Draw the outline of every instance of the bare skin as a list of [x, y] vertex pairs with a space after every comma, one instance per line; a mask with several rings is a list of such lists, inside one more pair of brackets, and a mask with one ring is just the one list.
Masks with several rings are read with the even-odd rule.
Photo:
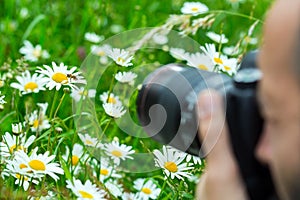
[[[274, 178], [277, 190], [281, 199], [300, 199], [300, 157], [299, 153], [300, 149], [300, 93], [299, 74], [297, 78], [295, 67], [300, 67], [300, 63], [295, 63], [295, 51], [300, 31], [300, 0], [277, 0], [269, 13], [264, 28], [264, 43], [261, 49], [258, 60], [258, 65], [263, 73], [263, 77], [259, 87], [259, 99], [265, 122], [265, 127], [258, 145], [256, 154], [259, 159], [269, 165]], [[238, 168], [228, 142], [228, 135], [226, 125], [223, 127], [225, 121], [215, 119], [224, 119], [224, 114], [221, 97], [217, 93], [213, 92], [209, 93], [206, 91], [199, 95], [199, 110], [207, 110], [199, 113], [201, 139], [207, 135], [211, 135], [216, 137], [220, 134], [216, 144], [203, 144], [207, 146], [215, 145], [207, 158], [207, 170], [198, 187], [197, 195], [199, 199], [206, 200], [214, 200], [225, 199], [238, 200], [247, 199], [244, 187], [240, 177]], [[207, 107], [213, 107], [213, 109], [207, 109]]]

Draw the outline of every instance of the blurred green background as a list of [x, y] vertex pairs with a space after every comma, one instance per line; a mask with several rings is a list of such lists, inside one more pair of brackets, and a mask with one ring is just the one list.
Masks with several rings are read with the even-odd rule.
[[[181, 0], [158, 0], [154, 1], [138, 0], [111, 0], [97, 1], [93, 0], [87, 1], [79, 1], [63, 0], [59, 1], [39, 0], [0, 0], [0, 62], [1, 64], [9, 58], [15, 59], [21, 57], [19, 50], [22, 45], [23, 40], [27, 39], [34, 44], [32, 45], [41, 44], [44, 49], [48, 50], [51, 56], [48, 62], [53, 60], [57, 62], [63, 61], [71, 65], [80, 65], [82, 60], [77, 53], [78, 47], [83, 47], [87, 48], [88, 42], [83, 39], [86, 32], [94, 32], [107, 38], [123, 31], [144, 27], [154, 27], [163, 24], [170, 14], [180, 14], [180, 9], [185, 1]], [[232, 12], [236, 12], [262, 19], [272, 0], [249, 0], [240, 4], [238, 9], [233, 8], [229, 2], [231, 0], [202, 0], [201, 2], [205, 4], [212, 10], [224, 10]], [[239, 35], [241, 30], [243, 30], [251, 24], [249, 20], [239, 17], [221, 14], [213, 25], [212, 29], [219, 32], [222, 25], [227, 38], [230, 38], [229, 44], [235, 44]], [[202, 42], [205, 38], [200, 30], [194, 37], [197, 41]]]

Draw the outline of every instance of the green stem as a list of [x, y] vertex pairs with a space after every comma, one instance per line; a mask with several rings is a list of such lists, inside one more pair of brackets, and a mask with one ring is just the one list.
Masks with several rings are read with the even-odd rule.
[[54, 114], [53, 118], [55, 118], [59, 109], [60, 108], [65, 97], [66, 93], [64, 93], [60, 100], [59, 104], [56, 109]]
[[58, 91], [55, 91], [55, 92], [52, 104], [50, 112], [49, 119], [52, 119], [54, 110], [55, 109], [55, 105], [58, 95]]
[[165, 179], [162, 187], [161, 186], [161, 191], [158, 197], [157, 198], [157, 199], [161, 199], [160, 198], [165, 188], [167, 182], [167, 178], [166, 181]]
[[106, 102], [108, 102], [111, 94], [112, 92], [113, 87], [115, 78], [114, 77], [118, 70], [118, 66], [115, 66], [115, 70], [113, 74], [112, 75], [113, 77], [111, 81], [108, 93], [108, 96]]

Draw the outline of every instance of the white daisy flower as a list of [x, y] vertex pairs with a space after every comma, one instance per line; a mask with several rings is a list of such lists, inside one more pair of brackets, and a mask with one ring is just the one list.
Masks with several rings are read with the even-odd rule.
[[206, 55], [198, 52], [193, 54], [192, 53], [185, 56], [186, 62], [187, 60], [187, 65], [197, 68], [201, 70], [212, 71], [214, 70], [214, 64], [210, 58]]
[[199, 2], [185, 2], [182, 8], [181, 7], [181, 12], [184, 14], [190, 14], [195, 16], [202, 13], [207, 12], [209, 10], [207, 6], [206, 5]]
[[86, 97], [90, 98], [94, 98], [96, 94], [96, 90], [94, 89], [90, 89], [88, 90], [83, 87], [80, 87], [80, 88], [72, 90], [71, 94], [69, 95], [77, 102], [79, 102], [81, 98], [82, 100], [86, 99]]
[[105, 103], [102, 105], [104, 109], [106, 114], [114, 118], [119, 118], [123, 116], [125, 113], [127, 111], [123, 109], [125, 108], [121, 105], [116, 104], [112, 103]]
[[62, 157], [64, 160], [68, 162], [69, 159], [70, 161], [70, 162], [73, 167], [79, 165], [77, 164], [81, 161], [79, 160], [84, 160], [89, 157], [87, 156], [89, 155], [84, 155], [84, 153], [83, 146], [79, 144], [75, 143], [73, 146], [71, 155], [70, 152], [70, 151], [68, 147], [66, 147], [66, 152]]
[[156, 186], [151, 180], [146, 181], [146, 179], [138, 178], [140, 179], [135, 180], [134, 183], [134, 188], [139, 191], [138, 192], [136, 195], [136, 200], [141, 200], [156, 199], [159, 195], [161, 191], [161, 189]]
[[224, 72], [228, 73], [231, 77], [233, 75], [237, 72], [238, 66], [238, 60], [235, 58], [232, 58], [224, 60], [224, 62], [221, 66], [220, 64], [220, 69]]
[[103, 39], [104, 41], [104, 36], [100, 36], [93, 32], [87, 32], [86, 34], [85, 32], [84, 38], [88, 41], [94, 43], [98, 43], [102, 41]]
[[26, 172], [30, 171], [35, 175], [48, 175], [52, 177], [56, 182], [59, 178], [56, 174], [64, 174], [64, 170], [60, 167], [58, 163], [51, 162], [55, 157], [55, 155], [53, 155], [49, 156], [49, 151], [43, 154], [37, 154], [38, 148], [36, 147], [32, 152], [30, 156], [29, 156], [23, 151], [17, 151], [15, 154], [15, 159], [20, 161], [20, 162], [24, 164], [24, 168], [22, 170], [26, 171]]
[[122, 83], [127, 83], [132, 84], [134, 80], [137, 76], [138, 75], [132, 72], [119, 72], [115, 75], [115, 79]]
[[24, 46], [19, 50], [20, 53], [24, 55], [25, 60], [31, 61], [34, 62], [38, 61], [41, 57], [42, 58], [46, 59], [50, 57], [49, 53], [45, 50], [42, 50], [41, 45], [37, 45], [34, 47], [29, 41], [25, 40], [24, 42]]
[[45, 90], [44, 86], [46, 81], [45, 77], [41, 74], [39, 75], [36, 73], [35, 73], [31, 76], [30, 72], [27, 70], [24, 72], [23, 72], [21, 76], [16, 76], [16, 80], [19, 82], [12, 82], [10, 86], [16, 89], [20, 90], [23, 95], [25, 94], [32, 93], [37, 93], [41, 90]]
[[97, 147], [101, 147], [102, 145], [98, 140], [97, 138], [93, 138], [88, 134], [83, 135], [83, 134], [78, 133], [78, 135], [81, 140], [86, 146]]
[[136, 195], [133, 193], [124, 192], [121, 197], [122, 200], [136, 200]]
[[183, 162], [185, 158], [182, 154], [172, 149], [165, 146], [163, 146], [163, 153], [162, 153], [158, 150], [154, 150], [153, 153], [155, 156], [155, 165], [158, 167], [162, 168], [164, 173], [169, 177], [170, 176], [173, 180], [175, 177], [179, 179], [183, 179], [183, 177], [189, 177], [192, 175], [187, 171], [193, 168], [189, 166], [188, 168], [187, 163]]
[[104, 199], [106, 192], [96, 187], [95, 183], [94, 185], [90, 180], [87, 180], [83, 185], [82, 182], [80, 180], [73, 178], [73, 184], [70, 180], [66, 180], [67, 185], [66, 187], [72, 190], [72, 192], [76, 195], [78, 200], [84, 200], [88, 199], [99, 200], [106, 200]]
[[21, 122], [14, 124], [12, 124], [12, 131], [13, 133], [18, 135], [22, 133], [23, 131], [23, 127]]
[[36, 138], [34, 135], [31, 135], [26, 141], [25, 135], [21, 136], [18, 137], [18, 143], [17, 141], [17, 137], [14, 135], [9, 134], [11, 133], [6, 132], [5, 135], [2, 136], [3, 142], [0, 142], [0, 156], [3, 157], [9, 157], [14, 154], [15, 151], [17, 151], [21, 150], [27, 153], [28, 147], [33, 143]]
[[111, 177], [114, 178], [121, 178], [122, 176], [116, 173], [116, 171], [113, 166], [110, 166], [108, 160], [104, 158], [101, 158], [100, 164], [101, 162], [100, 169], [100, 180], [102, 183], [107, 179]]
[[221, 43], [224, 44], [228, 42], [228, 38], [225, 38], [227, 37], [223, 34], [220, 35], [216, 33], [212, 32], [207, 32], [206, 35], [212, 40], [217, 43]]
[[197, 164], [201, 165], [202, 163], [202, 161], [200, 157], [188, 154], [186, 154], [186, 161], [188, 162], [192, 161], [194, 165], [198, 165]]
[[123, 189], [121, 184], [118, 184], [116, 180], [112, 181], [114, 180], [109, 180], [103, 184], [105, 185], [105, 186], [114, 197], [118, 197], [122, 195], [123, 193]]
[[108, 60], [107, 53], [111, 51], [111, 49], [112, 49], [110, 45], [106, 44], [105, 44], [101, 46], [93, 45], [91, 47], [91, 53], [95, 55], [100, 57], [99, 60], [101, 64], [107, 64], [108, 62]]
[[5, 96], [6, 95], [1, 95], [1, 90], [0, 92], [0, 104], [2, 105], [6, 103], [8, 103], [4, 100]]
[[152, 38], [153, 42], [159, 45], [163, 45], [167, 43], [168, 41], [168, 37], [166, 35], [157, 33], [155, 34], [154, 34]]
[[15, 179], [16, 177], [15, 184], [21, 186], [23, 185], [24, 190], [27, 191], [31, 182], [35, 184], [37, 184], [39, 183], [38, 179], [42, 178], [40, 177], [35, 177], [30, 174], [30, 172], [24, 172], [23, 169], [24, 163], [22, 163], [15, 159], [11, 160], [7, 160], [6, 163], [6, 167], [1, 174], [1, 175], [4, 179], [4, 176], [13, 176]]
[[175, 59], [180, 60], [185, 60], [187, 55], [188, 55], [187, 51], [186, 53], [184, 49], [178, 48], [170, 48], [170, 52], [169, 50], [170, 55], [174, 57]]
[[209, 56], [216, 66], [217, 65], [222, 65], [224, 60], [228, 59], [227, 58], [227, 56], [223, 55], [216, 51], [216, 46], [213, 44], [205, 44], [205, 47], [201, 46], [200, 49], [208, 56]]
[[31, 127], [31, 131], [35, 132], [37, 131], [41, 131], [45, 129], [49, 129], [51, 126], [49, 122], [49, 121], [46, 116], [46, 112], [48, 105], [48, 103], [39, 103], [37, 104], [40, 108], [39, 112], [38, 110], [33, 111], [32, 113], [27, 116], [26, 117], [26, 121], [28, 121], [28, 122]]
[[240, 54], [241, 52], [239, 48], [234, 46], [230, 46], [228, 47], [224, 47], [223, 49], [223, 53], [229, 56], [234, 56]]
[[124, 144], [119, 144], [119, 142], [117, 141], [112, 141], [111, 143], [105, 144], [104, 145], [103, 149], [104, 149], [107, 155], [111, 157], [116, 165], [118, 165], [120, 164], [120, 160], [125, 160], [126, 158], [131, 159], [133, 159], [133, 157], [129, 156], [129, 155], [134, 153], [136, 151], [132, 150], [132, 147], [130, 146], [128, 146]]
[[[105, 92], [103, 93], [99, 96], [101, 101], [104, 103], [109, 103], [121, 106], [122, 104], [122, 103], [119, 98], [119, 96], [117, 96], [113, 93]], [[109, 99], [108, 97], [109, 94]]]
[[72, 89], [76, 89], [78, 87], [74, 84], [86, 84], [86, 80], [81, 76], [81, 72], [76, 72], [74, 71], [78, 68], [76, 67], [72, 67], [69, 71], [67, 66], [65, 66], [62, 62], [58, 67], [55, 62], [52, 62], [52, 69], [49, 65], [44, 65], [45, 70], [44, 68], [38, 67], [37, 73], [38, 72], [45, 75], [47, 83], [45, 86], [51, 90], [55, 87], [56, 90], [58, 90], [63, 86], [68, 86], [72, 88]]
[[126, 67], [134, 65], [131, 62], [132, 58], [133, 60], [133, 56], [131, 56], [129, 52], [123, 49], [114, 48], [107, 52], [108, 56], [113, 59], [118, 65]]

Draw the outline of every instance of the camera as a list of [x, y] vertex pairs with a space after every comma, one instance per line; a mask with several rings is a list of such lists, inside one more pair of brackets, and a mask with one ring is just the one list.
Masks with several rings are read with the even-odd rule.
[[241, 63], [240, 68], [233, 78], [221, 73], [211, 72], [200, 70], [196, 68], [175, 64], [170, 64], [157, 69], [146, 77], [137, 98], [137, 109], [139, 120], [141, 124], [149, 136], [161, 143], [170, 145], [178, 149], [198, 156], [205, 157], [205, 153], [201, 148], [201, 142], [198, 137], [199, 124], [197, 106], [197, 97], [200, 92], [207, 89], [213, 89], [222, 94], [224, 100], [226, 115], [226, 120], [229, 129], [231, 145], [236, 159], [250, 199], [260, 200], [261, 199], [276, 199], [274, 187], [269, 169], [257, 160], [254, 153], [257, 143], [262, 132], [264, 122], [260, 112], [257, 100], [257, 84], [260, 80], [262, 76], [261, 72], [256, 66], [256, 60], [257, 50], [247, 54], [243, 59]]

